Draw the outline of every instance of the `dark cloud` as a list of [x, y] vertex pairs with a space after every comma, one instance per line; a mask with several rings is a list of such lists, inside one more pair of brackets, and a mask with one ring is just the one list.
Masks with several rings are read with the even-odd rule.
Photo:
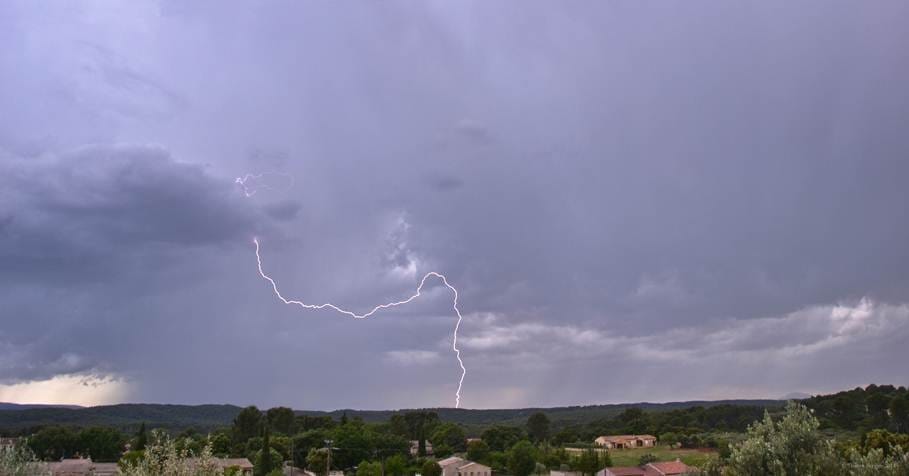
[[[20, 381], [72, 374], [104, 374], [128, 381], [135, 400], [285, 404], [310, 408], [450, 405], [458, 370], [448, 346], [453, 323], [448, 296], [438, 286], [413, 306], [360, 321], [283, 306], [257, 274], [249, 239], [259, 236], [264, 265], [288, 296], [314, 302], [336, 302], [361, 311], [410, 294], [423, 272], [442, 271], [459, 290], [464, 312], [465, 406], [494, 406], [773, 395], [849, 387], [874, 381], [904, 384], [905, 303], [909, 302], [908, 136], [902, 132], [909, 118], [906, 5], [895, 1], [862, 6], [840, 1], [749, 5], [580, 2], [562, 9], [543, 2], [372, 4], [358, 10], [281, 2], [253, 7], [140, 1], [109, 11], [82, 5], [51, 12], [24, 2], [0, 4], [1, 109], [0, 156], [0, 261], [5, 305], [18, 317], [0, 325], [0, 364]], [[253, 176], [245, 190], [233, 178]], [[606, 368], [611, 378], [591, 383]]]

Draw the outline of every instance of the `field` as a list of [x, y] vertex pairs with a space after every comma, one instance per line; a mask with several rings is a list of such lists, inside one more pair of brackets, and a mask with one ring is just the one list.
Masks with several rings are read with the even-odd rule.
[[[609, 451], [613, 466], [637, 466], [641, 457], [642, 456], [649, 453], [654, 455], [658, 461], [672, 461], [678, 458], [684, 463], [692, 466], [701, 467], [709, 459], [716, 457], [716, 451], [712, 449], [696, 449], [680, 448], [676, 449], [661, 445], [650, 448], [617, 449]], [[579, 452], [584, 450], [568, 448], [568, 452]]]

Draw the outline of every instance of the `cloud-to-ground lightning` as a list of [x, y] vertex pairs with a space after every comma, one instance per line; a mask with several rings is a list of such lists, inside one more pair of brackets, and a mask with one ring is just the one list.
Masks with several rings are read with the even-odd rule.
[[467, 372], [466, 368], [461, 358], [460, 351], [457, 345], [458, 331], [463, 318], [458, 306], [458, 290], [451, 285], [443, 274], [433, 271], [426, 273], [421, 280], [414, 294], [402, 300], [377, 305], [367, 312], [360, 314], [340, 307], [332, 303], [316, 304], [308, 304], [298, 300], [285, 298], [280, 291], [276, 281], [264, 272], [260, 250], [260, 244], [258, 238], [254, 238], [255, 250], [258, 272], [261, 277], [269, 282], [274, 293], [284, 304], [293, 305], [312, 310], [329, 309], [355, 319], [364, 319], [369, 317], [381, 310], [401, 306], [411, 302], [421, 296], [424, 286], [429, 278], [436, 278], [452, 292], [453, 298], [452, 307], [457, 317], [452, 338], [452, 348], [461, 369], [461, 373], [455, 394], [455, 408], [459, 408], [463, 383]]

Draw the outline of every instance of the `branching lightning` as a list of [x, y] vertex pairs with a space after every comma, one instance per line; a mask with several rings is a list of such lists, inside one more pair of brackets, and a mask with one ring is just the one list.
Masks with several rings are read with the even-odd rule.
[[[452, 307], [457, 316], [457, 321], [454, 327], [452, 342], [452, 347], [462, 372], [459, 379], [455, 396], [455, 408], [459, 408], [463, 383], [467, 371], [461, 358], [460, 351], [457, 346], [458, 330], [463, 318], [458, 307], [458, 290], [451, 285], [443, 274], [434, 271], [426, 273], [421, 280], [419, 285], [416, 289], [415, 293], [403, 300], [377, 305], [367, 312], [362, 314], [358, 314], [352, 311], [344, 309], [331, 303], [317, 304], [308, 304], [298, 300], [288, 299], [282, 295], [275, 280], [264, 272], [260, 251], [260, 244], [258, 238], [254, 238], [255, 250], [259, 275], [264, 279], [269, 282], [275, 295], [285, 304], [298, 306], [304, 309], [314, 310], [329, 309], [355, 319], [364, 319], [369, 317], [381, 310], [401, 306], [407, 304], [421, 296], [424, 286], [429, 278], [437, 278], [452, 292], [453, 298]], [[242, 185], [246, 182], [238, 178], [237, 183]]]
[[244, 194], [248, 198], [254, 196], [258, 191], [259, 187], [272, 190], [276, 189], [263, 181], [266, 176], [282, 176], [289, 180], [286, 186], [288, 190], [293, 187], [294, 181], [294, 177], [290, 174], [275, 172], [262, 172], [264, 173], [254, 174], [248, 173], [241, 177], [237, 177], [234, 183], [240, 186]]

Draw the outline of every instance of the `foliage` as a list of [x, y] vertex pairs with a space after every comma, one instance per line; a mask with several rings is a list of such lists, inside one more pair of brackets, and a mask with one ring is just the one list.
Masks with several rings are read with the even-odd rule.
[[137, 432], [131, 448], [132, 450], [136, 450], [140, 451], [145, 449], [148, 441], [146, 427], [144, 421]]
[[[909, 474], [909, 454], [899, 446], [889, 446], [890, 456], [886, 455], [883, 448], [873, 448], [863, 454], [853, 447], [845, 457], [835, 451], [833, 442], [826, 439], [819, 430], [820, 422], [804, 405], [790, 402], [782, 419], [775, 421], [768, 415], [750, 427], [746, 439], [734, 447], [723, 473], [728, 476], [742, 476], [835, 475], [868, 476], [875, 475], [902, 476]], [[875, 433], [865, 441], [887, 442], [889, 435]], [[715, 474], [715, 468], [705, 468], [711, 471]]]
[[451, 449], [451, 452], [462, 452], [466, 450], [466, 436], [464, 431], [459, 425], [452, 423], [442, 423], [437, 426], [430, 439], [433, 445], [434, 451], [437, 446], [445, 445]]
[[197, 456], [186, 449], [180, 451], [174, 441], [166, 435], [158, 431], [153, 431], [149, 443], [144, 451], [144, 456], [136, 461], [121, 461], [120, 468], [123, 476], [222, 476], [223, 472], [219, 467], [211, 452], [211, 446], [207, 444]]
[[357, 467], [356, 476], [382, 476], [382, 467], [380, 463], [376, 462], [371, 462], [364, 460], [359, 463]]
[[572, 461], [571, 464], [572, 469], [581, 473], [581, 474], [593, 476], [601, 469], [609, 464], [608, 457], [608, 453], [603, 452], [606, 456], [605, 458], [601, 458], [599, 450], [591, 448], [586, 450], [577, 458]]
[[292, 409], [285, 407], [276, 407], [269, 409], [266, 413], [266, 420], [269, 426], [274, 431], [286, 435], [293, 435], [296, 424], [295, 417]]
[[650, 463], [658, 461], [658, 459], [654, 454], [650, 453], [647, 453], [640, 456], [638, 464], [640, 466], [644, 466]]
[[79, 455], [89, 457], [97, 461], [117, 461], [122, 453], [126, 439], [120, 432], [112, 428], [94, 427], [77, 431], [71, 428], [54, 426], [45, 428], [32, 435], [28, 440], [29, 447], [39, 459], [49, 461], [72, 457]]
[[862, 447], [866, 452], [878, 449], [882, 451], [885, 456], [890, 456], [898, 451], [898, 447], [909, 450], [909, 435], [893, 433], [883, 429], [875, 429], [862, 436]]
[[263, 420], [261, 411], [255, 406], [248, 406], [239, 412], [233, 421], [232, 433], [235, 442], [244, 442], [260, 434]]
[[307, 455], [306, 460], [306, 468], [310, 471], [315, 473], [320, 476], [326, 474], [328, 469], [328, 453], [326, 449], [322, 449], [312, 448]]
[[543, 412], [536, 412], [529, 417], [526, 425], [528, 434], [532, 441], [539, 443], [540, 442], [548, 440], [550, 428], [550, 420]]
[[421, 476], [441, 476], [442, 470], [438, 463], [432, 460], [426, 460], [421, 467]]
[[482, 440], [486, 442], [490, 449], [494, 451], [505, 451], [509, 449], [519, 441], [523, 439], [525, 435], [521, 428], [507, 426], [495, 425], [484, 431], [481, 436]]
[[507, 466], [510, 473], [514, 476], [528, 476], [533, 473], [536, 467], [536, 449], [528, 440], [522, 440], [515, 444], [508, 452]]
[[486, 461], [490, 451], [490, 449], [486, 442], [482, 440], [474, 440], [467, 444], [467, 459], [473, 461], [482, 462]]
[[396, 454], [386, 459], [385, 464], [385, 474], [392, 476], [404, 476], [407, 471], [407, 460], [402, 454]]
[[50, 470], [46, 464], [39, 462], [32, 451], [26, 445], [11, 445], [9, 446], [0, 446], [0, 475], [7, 476], [34, 476], [51, 475]]

